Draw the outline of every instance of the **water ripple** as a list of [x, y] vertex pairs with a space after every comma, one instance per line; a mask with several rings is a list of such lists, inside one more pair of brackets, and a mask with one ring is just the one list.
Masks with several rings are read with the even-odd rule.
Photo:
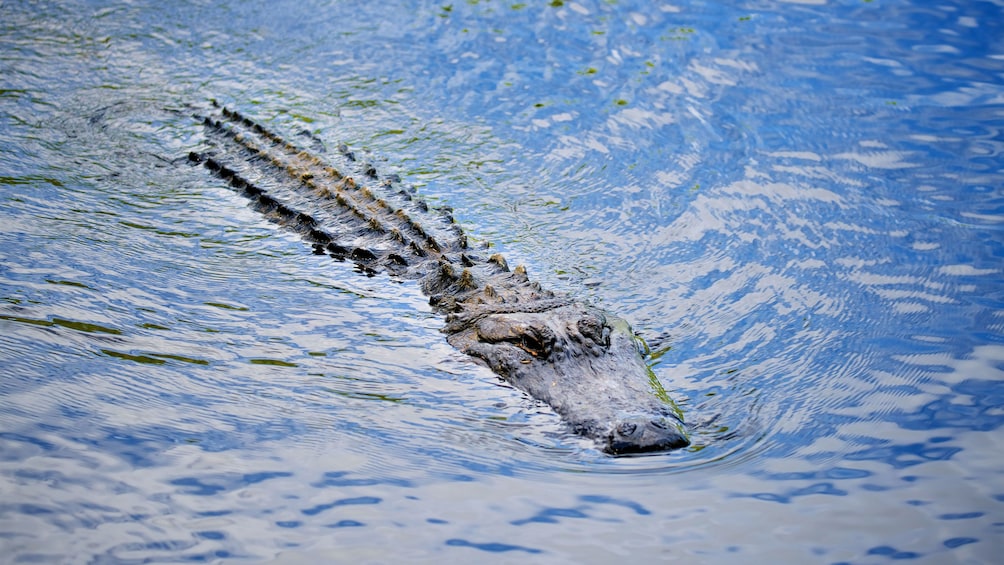
[[[672, 559], [708, 562], [855, 562], [896, 559], [993, 561], [1004, 499], [999, 470], [1004, 317], [1001, 277], [1001, 10], [994, 1], [933, 7], [890, 3], [762, 2], [739, 9], [717, 4], [667, 6], [583, 0], [540, 4], [475, 2], [397, 9], [382, 3], [289, 4], [167, 3], [99, 8], [80, 2], [7, 5], [0, 33], [6, 83], [0, 91], [0, 359], [6, 374], [0, 381], [0, 549], [14, 560], [119, 562], [253, 560], [385, 562], [397, 554], [420, 562], [492, 557], [563, 562]], [[431, 202], [449, 204], [477, 244], [488, 241], [550, 288], [586, 297], [627, 317], [650, 345], [652, 370], [685, 412], [694, 444], [687, 451], [612, 459], [562, 425], [561, 419], [450, 347], [417, 287], [312, 255], [295, 236], [277, 230], [222, 186], [182, 162], [202, 134], [185, 109], [210, 97], [233, 103], [323, 152], [343, 141], [414, 183]]]

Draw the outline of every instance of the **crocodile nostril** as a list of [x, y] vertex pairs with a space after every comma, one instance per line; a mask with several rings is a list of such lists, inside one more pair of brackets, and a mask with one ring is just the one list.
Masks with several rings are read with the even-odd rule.
[[625, 418], [616, 424], [608, 440], [607, 451], [616, 455], [640, 454], [649, 452], [683, 448], [691, 444], [681, 424], [674, 423], [673, 419], [662, 415], [649, 416], [641, 415], [634, 415]]

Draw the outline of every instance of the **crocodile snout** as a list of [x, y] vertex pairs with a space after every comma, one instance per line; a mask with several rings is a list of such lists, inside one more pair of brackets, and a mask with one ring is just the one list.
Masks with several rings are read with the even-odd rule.
[[680, 423], [674, 419], [664, 416], [639, 416], [624, 417], [615, 425], [608, 442], [607, 451], [617, 455], [662, 451], [686, 447], [691, 444]]

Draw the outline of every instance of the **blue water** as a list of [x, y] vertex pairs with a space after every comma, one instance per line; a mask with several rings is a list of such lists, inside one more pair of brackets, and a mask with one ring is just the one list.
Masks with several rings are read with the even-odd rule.
[[[1004, 31], [1002, 2], [782, 1], [654, 3], [628, 0], [532, 2], [469, 0], [449, 3], [379, 2], [0, 2], [0, 561], [14, 563], [283, 562], [738, 563], [996, 563], [1004, 549]], [[449, 205], [474, 241], [490, 241], [546, 287], [590, 299], [630, 320], [652, 349], [652, 368], [694, 427], [691, 449], [648, 457], [610, 458], [564, 428], [559, 418], [449, 346], [415, 283], [365, 275], [323, 256], [263, 219], [217, 180], [183, 161], [203, 136], [187, 108], [216, 98], [293, 137], [305, 129], [331, 149], [343, 141], [415, 184], [431, 203]]]

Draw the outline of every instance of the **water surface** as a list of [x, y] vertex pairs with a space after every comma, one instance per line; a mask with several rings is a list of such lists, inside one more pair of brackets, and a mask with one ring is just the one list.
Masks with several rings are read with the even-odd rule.
[[[469, 2], [450, 3], [3, 2], [0, 23], [0, 552], [8, 562], [588, 562], [620, 561], [877, 563], [905, 559], [929, 563], [992, 563], [1004, 548], [1004, 388], [1004, 6], [999, 2], [818, 1], [814, 2]], [[343, 141], [415, 184], [432, 205], [449, 205], [475, 242], [489, 241], [548, 288], [587, 298], [629, 319], [652, 348], [652, 368], [693, 425], [692, 449], [649, 457], [611, 459], [564, 428], [559, 418], [446, 344], [439, 320], [412, 282], [359, 275], [352, 266], [316, 255], [183, 157], [204, 142], [189, 109], [214, 97], [293, 137], [306, 130], [330, 150]]]

